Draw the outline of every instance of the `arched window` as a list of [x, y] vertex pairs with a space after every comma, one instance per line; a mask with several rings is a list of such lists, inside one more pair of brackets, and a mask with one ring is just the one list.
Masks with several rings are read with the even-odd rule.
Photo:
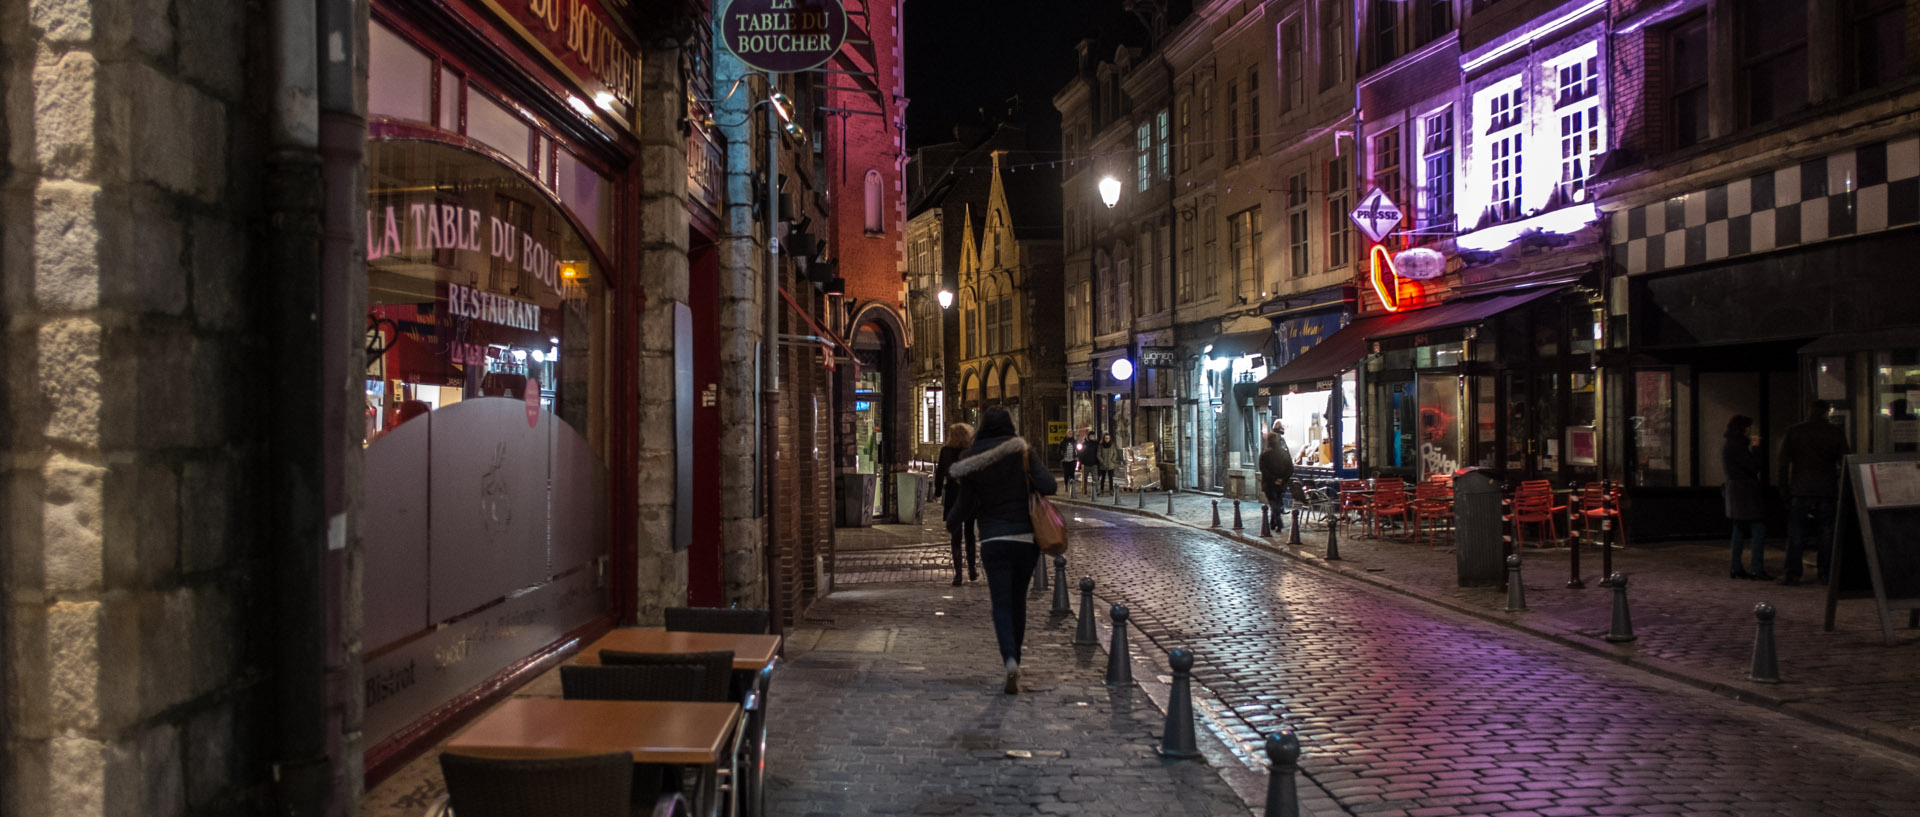
[[992, 267], [998, 269], [1003, 267], [1002, 245], [1003, 235], [1002, 223], [999, 213], [994, 213], [991, 229]]
[[1000, 378], [989, 364], [989, 368], [986, 370], [983, 378], [985, 382], [984, 389], [984, 398], [987, 403], [998, 403], [1002, 397], [1001, 389], [1002, 385]]
[[882, 191], [882, 177], [878, 171], [869, 169], [866, 173], [864, 194], [865, 232], [875, 234], [884, 232], [882, 214], [884, 199]]

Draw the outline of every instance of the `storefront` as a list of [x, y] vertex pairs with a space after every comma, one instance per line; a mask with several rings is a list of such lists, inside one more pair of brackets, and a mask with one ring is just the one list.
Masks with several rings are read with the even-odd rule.
[[1316, 377], [1306, 381], [1279, 379], [1279, 372], [1345, 327], [1350, 315], [1344, 303], [1312, 312], [1276, 319], [1277, 349], [1275, 370], [1260, 381], [1258, 397], [1272, 401], [1299, 479], [1328, 480], [1358, 472], [1357, 448], [1351, 442], [1358, 428], [1357, 379], [1345, 364], [1330, 377]]
[[1200, 398], [1210, 426], [1201, 432], [1207, 449], [1201, 455], [1210, 461], [1208, 471], [1214, 482], [1208, 489], [1222, 491], [1233, 497], [1257, 498], [1257, 461], [1261, 450], [1262, 435], [1274, 419], [1272, 402], [1258, 396], [1256, 381], [1265, 376], [1275, 351], [1276, 336], [1271, 327], [1222, 333], [1202, 347]]
[[567, 34], [519, 6], [520, 20], [493, 3], [397, 8], [375, 3], [370, 34], [367, 253], [364, 647], [367, 761], [372, 778], [466, 708], [549, 660], [570, 641], [610, 625], [607, 563], [619, 526], [611, 508], [630, 506], [631, 483], [608, 471], [632, 418], [612, 395], [631, 388], [626, 300], [634, 295], [622, 217], [634, 183], [626, 173], [635, 145], [631, 128], [638, 87], [638, 52], [621, 19], [583, 2], [567, 24], [597, 32], [592, 57], [567, 49]]

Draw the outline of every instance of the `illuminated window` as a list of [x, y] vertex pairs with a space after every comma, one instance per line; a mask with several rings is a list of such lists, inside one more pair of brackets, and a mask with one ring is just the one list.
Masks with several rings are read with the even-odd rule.
[[1161, 176], [1169, 178], [1171, 174], [1170, 153], [1170, 125], [1169, 112], [1165, 109], [1161, 109], [1156, 116], [1156, 130], [1158, 170]]
[[1560, 166], [1560, 191], [1567, 201], [1584, 201], [1588, 181], [1594, 173], [1594, 165], [1604, 147], [1600, 118], [1601, 112], [1597, 68], [1596, 46], [1590, 44], [1574, 51], [1566, 61], [1558, 63], [1556, 72], [1558, 80], [1555, 115], [1559, 124]]
[[1150, 188], [1150, 165], [1152, 132], [1150, 123], [1143, 123], [1136, 128], [1137, 168], [1137, 189], [1144, 192]]
[[1289, 257], [1291, 273], [1295, 278], [1309, 274], [1309, 221], [1307, 173], [1302, 172], [1289, 177], [1287, 185], [1287, 206]]
[[1335, 158], [1327, 163], [1325, 187], [1327, 191], [1325, 220], [1327, 225], [1328, 241], [1326, 252], [1328, 269], [1338, 269], [1350, 264], [1353, 236], [1352, 227], [1347, 215], [1352, 206], [1351, 179], [1353, 173], [1350, 155]]
[[1451, 110], [1447, 109], [1424, 117], [1422, 133], [1422, 158], [1424, 199], [1423, 204], [1428, 227], [1452, 220], [1454, 208], [1453, 130]]
[[1524, 147], [1524, 112], [1525, 90], [1517, 77], [1479, 95], [1486, 111], [1488, 156], [1484, 164], [1488, 195], [1487, 222], [1496, 223], [1517, 218], [1522, 213], [1522, 163]]

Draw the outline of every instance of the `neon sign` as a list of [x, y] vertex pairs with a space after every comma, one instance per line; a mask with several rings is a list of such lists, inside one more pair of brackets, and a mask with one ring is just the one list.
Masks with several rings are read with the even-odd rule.
[[[1390, 312], [1396, 312], [1401, 310], [1401, 299], [1399, 295], [1399, 276], [1395, 269], [1391, 255], [1385, 246], [1376, 244], [1371, 251], [1371, 268], [1370, 277], [1373, 288], [1385, 308]], [[1391, 283], [1384, 282], [1386, 277], [1391, 277]]]

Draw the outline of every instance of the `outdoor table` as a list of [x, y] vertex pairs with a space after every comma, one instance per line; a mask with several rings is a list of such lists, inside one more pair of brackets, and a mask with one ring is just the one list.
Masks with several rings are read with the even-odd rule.
[[538, 758], [628, 752], [635, 763], [696, 768], [699, 780], [693, 800], [696, 811], [711, 815], [722, 814], [717, 780], [720, 766], [736, 761], [727, 751], [742, 711], [739, 704], [718, 702], [599, 701], [540, 698], [509, 698], [449, 741], [444, 751], [467, 755], [506, 758]]
[[767, 710], [771, 679], [782, 640], [778, 635], [718, 633], [637, 629], [615, 629], [587, 647], [580, 659], [582, 664], [598, 664], [600, 650], [608, 650], [652, 654], [667, 654], [732, 650], [735, 700], [744, 707], [742, 729], [747, 791], [742, 799], [744, 814], [754, 817], [765, 814], [765, 751], [767, 736]]

